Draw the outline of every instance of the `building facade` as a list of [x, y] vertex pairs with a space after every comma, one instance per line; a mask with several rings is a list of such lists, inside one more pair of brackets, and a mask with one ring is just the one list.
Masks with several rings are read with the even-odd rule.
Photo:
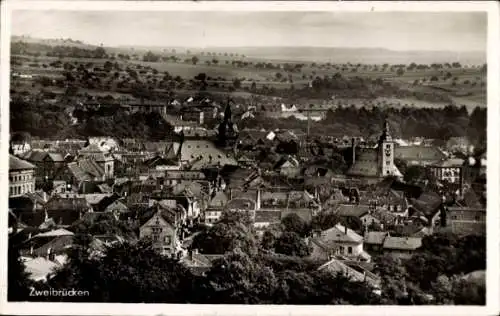
[[35, 192], [35, 166], [28, 162], [20, 159], [10, 154], [9, 161], [9, 197], [21, 196], [25, 194]]

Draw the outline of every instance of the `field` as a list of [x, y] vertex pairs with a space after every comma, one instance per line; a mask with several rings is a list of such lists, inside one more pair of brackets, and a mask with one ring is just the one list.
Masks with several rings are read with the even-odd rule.
[[[120, 69], [113, 69], [110, 73], [118, 73], [120, 79], [128, 76], [126, 68], [137, 70], [141, 81], [154, 82], [162, 81], [166, 72], [172, 77], [179, 77], [186, 82], [191, 82], [199, 73], [204, 73], [210, 92], [217, 94], [228, 93], [228, 89], [232, 87], [236, 78], [240, 83], [239, 88], [230, 90], [231, 95], [243, 98], [251, 98], [255, 93], [248, 92], [252, 85], [258, 90], [264, 88], [281, 90], [298, 89], [308, 86], [316, 78], [332, 78], [336, 73], [345, 78], [361, 78], [365, 80], [382, 80], [410, 92], [447, 95], [457, 105], [465, 105], [469, 109], [486, 105], [486, 79], [484, 73], [478, 66], [413, 69], [406, 67], [403, 72], [398, 73], [398, 67], [369, 64], [344, 64], [301, 62], [299, 69], [290, 70], [290, 66], [298, 63], [288, 60], [264, 59], [225, 55], [210, 56], [195, 54], [198, 60], [195, 65], [191, 60], [194, 54], [167, 54], [166, 60], [157, 62], [142, 61], [139, 57], [135, 60], [59, 57], [16, 55], [11, 57], [23, 62], [12, 64], [11, 73], [15, 73], [34, 76], [31, 78], [14, 78], [11, 82], [11, 87], [21, 91], [42, 90], [62, 94], [66, 90], [62, 87], [42, 86], [36, 82], [36, 77], [47, 77], [51, 79], [62, 79], [64, 70], [61, 66], [57, 68], [49, 65], [57, 61], [76, 65], [85, 65], [87, 69], [103, 68], [106, 62], [117, 63]], [[332, 106], [369, 106], [400, 107], [404, 106], [427, 107], [440, 107], [448, 104], [431, 101], [420, 100], [411, 96], [403, 98], [395, 97], [375, 98], [369, 101], [352, 98], [345, 100], [335, 100]], [[91, 89], [83, 87], [78, 91], [92, 95], [120, 97], [127, 96], [127, 93], [117, 91], [115, 82], [108, 87]], [[325, 100], [301, 100], [301, 102], [314, 102], [323, 103], [337, 96], [333, 93]], [[189, 95], [190, 88], [180, 85], [175, 90]], [[266, 65], [271, 68], [256, 67], [257, 65]], [[171, 60], [174, 56], [176, 61]]]

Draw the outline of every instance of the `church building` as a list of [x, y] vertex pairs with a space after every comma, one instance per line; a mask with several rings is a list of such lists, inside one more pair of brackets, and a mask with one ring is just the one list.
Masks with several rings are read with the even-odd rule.
[[390, 134], [388, 121], [386, 121], [384, 125], [384, 129], [382, 134], [379, 138], [377, 146], [374, 148], [357, 148], [354, 139], [352, 143], [352, 149], [353, 161], [351, 166], [347, 173], [348, 176], [365, 178], [368, 179], [381, 179], [389, 176], [402, 177], [400, 172], [394, 163], [394, 150], [395, 144]]

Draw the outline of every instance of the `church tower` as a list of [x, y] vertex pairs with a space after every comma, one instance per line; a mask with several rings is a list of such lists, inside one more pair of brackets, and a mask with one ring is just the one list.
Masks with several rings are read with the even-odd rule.
[[394, 143], [390, 134], [388, 121], [386, 120], [384, 124], [383, 132], [379, 139], [378, 143], [379, 177], [385, 177], [395, 175], [396, 171], [395, 172], [396, 168], [394, 164]]

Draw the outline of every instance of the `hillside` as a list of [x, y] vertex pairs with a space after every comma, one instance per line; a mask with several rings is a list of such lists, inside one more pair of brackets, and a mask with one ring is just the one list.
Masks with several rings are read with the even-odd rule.
[[[103, 47], [112, 52], [128, 52], [143, 53], [149, 51], [157, 53], [176, 51], [177, 53], [190, 51], [191, 53], [214, 52], [218, 54], [230, 53], [251, 58], [287, 62], [296, 61], [348, 63], [381, 64], [379, 63], [402, 64], [419, 63], [424, 64], [452, 62], [457, 62], [467, 65], [478, 65], [486, 62], [486, 52], [478, 50], [465, 52], [443, 51], [397, 51], [380, 48], [359, 48], [337, 47], [302, 47], [298, 46], [292, 47], [211, 47], [200, 48], [192, 47], [181, 47], [137, 46], [133, 47], [120, 46], [116, 47]], [[75, 46], [81, 48], [94, 49], [96, 46], [69, 39], [42, 39], [20, 36], [12, 36], [11, 41], [42, 44], [54, 46]]]

